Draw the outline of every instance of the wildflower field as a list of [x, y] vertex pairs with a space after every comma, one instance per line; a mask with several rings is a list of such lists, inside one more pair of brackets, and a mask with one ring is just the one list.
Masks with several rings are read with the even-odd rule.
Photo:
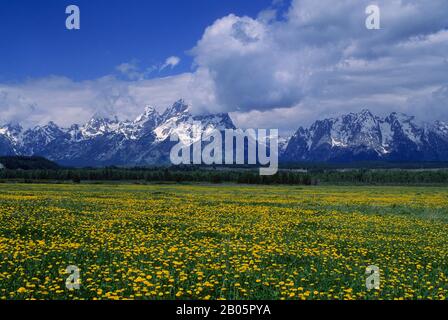
[[[43, 185], [1, 184], [0, 189], [0, 299], [309, 299], [445, 299], [448, 291], [448, 187], [320, 187], [209, 185]], [[365, 269], [371, 265], [380, 267], [380, 289], [367, 291]], [[80, 289], [71, 291], [66, 288], [66, 269], [70, 264], [80, 268]]]

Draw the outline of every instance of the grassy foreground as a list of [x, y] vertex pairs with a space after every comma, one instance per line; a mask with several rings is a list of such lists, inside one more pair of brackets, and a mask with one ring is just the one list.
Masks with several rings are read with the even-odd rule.
[[[315, 187], [262, 186], [108, 185], [36, 185], [0, 184], [0, 299], [122, 299], [416, 299], [445, 299], [448, 289], [448, 189], [433, 187]], [[71, 264], [80, 268], [81, 288], [71, 292], [65, 288], [66, 268]], [[366, 266], [378, 265], [381, 274], [380, 290], [366, 291]]]

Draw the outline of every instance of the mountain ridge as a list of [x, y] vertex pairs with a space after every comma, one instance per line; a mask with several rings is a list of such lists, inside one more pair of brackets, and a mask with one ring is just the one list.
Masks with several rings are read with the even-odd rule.
[[133, 120], [120, 121], [115, 118], [111, 119], [103, 116], [94, 116], [83, 125], [75, 124], [67, 128], [61, 128], [53, 122], [25, 130], [19, 125], [8, 124], [0, 127], [0, 155], [11, 156], [42, 156], [63, 165], [74, 166], [137, 165], [144, 165], [165, 164], [169, 163], [169, 152], [174, 143], [168, 140], [172, 132], [181, 135], [188, 134], [197, 123], [201, 123], [202, 129], [216, 128], [222, 130], [236, 128], [228, 114], [201, 115], [195, 116], [190, 113], [190, 107], [183, 100], [179, 100], [161, 114], [156, 111], [154, 107], [147, 106], [142, 114]]
[[[174, 143], [168, 138], [175, 133], [182, 141], [187, 139], [195, 127], [200, 125], [202, 131], [233, 129], [237, 129], [228, 113], [194, 115], [190, 112], [191, 107], [181, 99], [160, 114], [153, 106], [146, 106], [142, 114], [132, 120], [119, 121], [116, 117], [110, 118], [99, 115], [94, 116], [83, 125], [75, 124], [67, 128], [62, 128], [53, 122], [25, 130], [18, 124], [9, 124], [0, 126], [0, 156], [43, 156], [62, 165], [79, 166], [101, 166], [112, 165], [133, 166], [169, 164], [169, 153]], [[364, 109], [359, 112], [346, 114], [336, 117], [318, 120], [307, 128], [300, 127], [291, 137], [281, 137], [279, 143], [280, 161], [284, 163], [303, 162], [397, 161], [448, 161], [448, 123], [438, 120], [431, 124], [417, 124], [414, 116], [393, 112], [385, 117], [375, 116], [369, 109]]]
[[351, 113], [337, 117], [316, 121], [308, 128], [300, 127], [291, 138], [282, 157], [283, 162], [311, 161], [330, 162], [370, 161], [382, 160], [393, 161], [448, 161], [448, 123], [438, 121], [432, 124], [419, 125], [414, 121], [416, 117], [394, 112], [383, 118], [372, 114], [369, 110], [365, 109], [358, 113]]

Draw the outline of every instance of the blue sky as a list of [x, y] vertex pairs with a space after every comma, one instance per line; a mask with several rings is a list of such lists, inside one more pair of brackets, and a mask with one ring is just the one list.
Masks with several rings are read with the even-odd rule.
[[[19, 122], [28, 127], [53, 121], [63, 126], [86, 122], [94, 113], [127, 120], [138, 116], [148, 104], [161, 111], [181, 97], [191, 104], [194, 113], [228, 112], [237, 126], [245, 128], [277, 128], [288, 134], [319, 119], [367, 109], [381, 116], [394, 112], [407, 113], [425, 121], [448, 120], [448, 1], [444, 0], [187, 0], [48, 0], [42, 1], [20, 0], [0, 0], [0, 123]], [[65, 7], [70, 4], [77, 4], [81, 11], [81, 31], [70, 31], [65, 28]], [[366, 8], [373, 3], [380, 9], [381, 27], [378, 31], [366, 28]]]
[[[176, 0], [77, 0], [73, 1], [57, 0], [34, 1], [30, 0], [2, 0], [0, 6], [0, 37], [8, 50], [0, 50], [0, 81], [18, 81], [29, 77], [36, 78], [51, 75], [62, 75], [77, 80], [93, 79], [110, 73], [117, 65], [134, 60], [141, 66], [149, 66], [161, 63], [169, 56], [178, 56], [182, 61], [175, 70], [167, 68], [160, 74], [156, 73], [151, 76], [159, 76], [191, 70], [192, 58], [187, 53], [196, 43], [203, 33], [205, 28], [219, 18], [231, 13], [256, 17], [259, 12], [270, 5], [270, 0], [196, 0], [192, 1]], [[79, 5], [81, 12], [81, 31], [70, 31], [65, 28], [65, 7], [71, 4]]]

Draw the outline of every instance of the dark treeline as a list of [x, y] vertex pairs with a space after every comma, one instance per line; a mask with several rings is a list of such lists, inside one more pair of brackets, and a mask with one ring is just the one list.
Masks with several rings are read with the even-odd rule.
[[183, 170], [163, 168], [164, 169], [130, 169], [108, 168], [103, 168], [99, 169], [71, 169], [49, 170], [10, 170], [8, 169], [0, 171], [0, 181], [13, 180], [17, 180], [26, 182], [41, 181], [71, 181], [75, 182], [88, 181], [135, 181], [158, 182], [199, 182], [222, 183], [228, 182], [246, 184], [304, 184], [309, 185], [318, 183], [308, 174], [289, 174], [281, 173], [274, 176], [260, 176], [257, 170]]
[[448, 184], [448, 170], [432, 170], [422, 171], [400, 170], [372, 170], [364, 169], [340, 171], [336, 170], [319, 170], [304, 172], [300, 172], [292, 170], [282, 170], [273, 176], [260, 176], [258, 170], [250, 169], [204, 169], [194, 168], [190, 169], [180, 168], [150, 168], [146, 169], [140, 168], [129, 169], [119, 168], [91, 168], [89, 169], [64, 169], [16, 170], [6, 169], [0, 170], [0, 181], [36, 182], [41, 181], [71, 181], [76, 183], [94, 181], [125, 181], [148, 182], [198, 182], [221, 183], [260, 184], [280, 184], [303, 185], [332, 184], [426, 184]]
[[5, 168], [12, 169], [21, 169], [25, 170], [42, 169], [48, 169], [55, 170], [60, 169], [60, 166], [53, 162], [45, 158], [36, 156], [35, 157], [17, 156], [0, 156], [0, 162]]

